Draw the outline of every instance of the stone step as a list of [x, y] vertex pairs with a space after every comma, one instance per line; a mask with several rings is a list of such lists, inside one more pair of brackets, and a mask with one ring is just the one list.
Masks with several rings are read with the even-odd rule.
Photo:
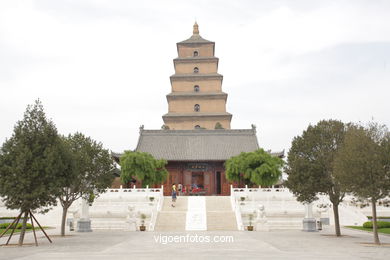
[[214, 230], [226, 230], [228, 231], [237, 230], [237, 225], [235, 215], [232, 211], [221, 211], [217, 212], [213, 211], [215, 212], [207, 212], [207, 230], [213, 231]]
[[162, 212], [169, 211], [181, 211], [186, 212], [187, 210], [187, 200], [188, 200], [187, 196], [178, 196], [176, 202], [174, 203], [175, 207], [172, 207], [172, 202], [171, 197], [165, 195], [163, 205], [161, 210]]
[[119, 220], [97, 220], [92, 219], [91, 222], [91, 227], [93, 230], [102, 229], [122, 229], [122, 231], [125, 227], [125, 219]]
[[188, 198], [185, 196], [178, 196], [174, 207], [172, 207], [172, 202], [171, 197], [165, 195], [163, 205], [161, 210], [158, 214], [156, 223], [155, 227], [155, 231], [185, 231], [185, 226], [187, 207], [187, 202]]
[[237, 230], [237, 226], [235, 214], [232, 210], [231, 204], [229, 196], [211, 196], [206, 198], [207, 222], [207, 230]]
[[169, 211], [171, 212], [164, 211], [166, 212], [162, 211], [158, 213], [157, 221], [156, 222], [155, 231], [184, 231], [185, 229], [186, 212], [182, 211]]
[[[232, 210], [229, 196], [205, 196], [206, 206], [205, 210], [206, 214], [207, 230], [237, 230], [236, 218], [234, 213]], [[186, 225], [186, 220], [188, 209], [188, 196], [178, 196], [175, 207], [172, 207], [171, 197], [165, 196], [162, 210], [158, 214], [155, 231], [185, 231]]]
[[229, 196], [209, 196], [211, 197], [206, 197], [206, 208], [207, 212], [214, 211], [232, 211], [231, 205], [230, 198]]

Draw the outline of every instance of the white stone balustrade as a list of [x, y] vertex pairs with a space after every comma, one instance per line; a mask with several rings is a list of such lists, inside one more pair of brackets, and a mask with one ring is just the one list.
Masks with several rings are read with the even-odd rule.
[[[302, 229], [302, 220], [305, 216], [305, 208], [303, 204], [297, 201], [294, 195], [286, 188], [235, 188], [231, 187], [231, 198], [232, 208], [235, 210], [237, 218], [237, 225], [241, 231], [249, 224], [249, 215], [254, 213], [259, 206], [263, 206], [269, 229]], [[345, 200], [339, 205], [340, 219], [341, 225], [361, 225], [367, 219], [360, 208], [352, 205], [353, 200], [353, 196], [346, 196]], [[329, 219], [330, 224], [334, 224], [332, 207], [328, 197], [324, 195], [318, 195], [319, 199], [313, 203], [313, 218], [320, 219]], [[387, 212], [390, 216], [390, 208], [387, 208]], [[371, 213], [367, 212], [368, 216]]]
[[[92, 205], [88, 207], [88, 216], [91, 221], [92, 229], [111, 229], [134, 230], [134, 228], [129, 228], [131, 222], [134, 226], [134, 215], [137, 229], [141, 223], [140, 216], [141, 213], [146, 215], [145, 224], [147, 227], [146, 231], [154, 230], [155, 223], [157, 218], [158, 211], [161, 211], [163, 200], [163, 185], [159, 188], [155, 188], [107, 189], [105, 193], [100, 194], [95, 200]], [[55, 226], [59, 227], [61, 222], [62, 208], [59, 203], [55, 207], [46, 214], [35, 214], [42, 225], [49, 226]], [[72, 219], [75, 225], [82, 217], [82, 207], [81, 198], [73, 203], [69, 209], [67, 218]], [[6, 209], [4, 203], [0, 201], [0, 217], [5, 216], [17, 216], [19, 211]], [[134, 214], [129, 212], [129, 207], [132, 207]], [[151, 201], [151, 197], [155, 198]]]

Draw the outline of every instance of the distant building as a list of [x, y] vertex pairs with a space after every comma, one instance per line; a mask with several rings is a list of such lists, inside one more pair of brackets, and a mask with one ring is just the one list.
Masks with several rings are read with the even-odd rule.
[[[167, 96], [168, 106], [168, 113], [163, 116], [164, 125], [161, 130], [145, 130], [141, 125], [139, 139], [135, 151], [148, 152], [157, 159], [164, 159], [168, 161], [167, 169], [170, 175], [163, 185], [168, 188], [163, 189], [166, 196], [170, 194], [170, 188], [173, 183], [182, 184], [186, 189], [187, 194], [201, 193], [207, 195], [230, 195], [230, 183], [226, 180], [224, 164], [226, 160], [243, 152], [251, 152], [259, 149], [255, 126], [250, 129], [230, 129], [232, 115], [226, 111], [227, 94], [222, 91], [222, 75], [218, 74], [218, 58], [214, 57], [215, 43], [204, 39], [199, 34], [198, 26], [195, 22], [192, 36], [187, 40], [177, 43], [178, 58], [174, 59], [175, 74], [170, 77], [172, 90]], [[119, 161], [120, 154], [112, 154], [115, 159]], [[141, 185], [135, 179], [133, 184]], [[118, 178], [114, 185], [119, 186]], [[281, 157], [284, 153], [274, 154]]]

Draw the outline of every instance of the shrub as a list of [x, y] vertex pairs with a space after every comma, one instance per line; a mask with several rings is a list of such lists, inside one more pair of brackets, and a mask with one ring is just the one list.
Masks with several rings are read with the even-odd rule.
[[[12, 224], [10, 223], [3, 223], [1, 224], [0, 225], [0, 229], [5, 229], [10, 225]], [[18, 223], [16, 227], [16, 229], [21, 229], [22, 227], [22, 223]], [[26, 223], [26, 228], [28, 229], [32, 229], [32, 225], [28, 223]], [[11, 228], [12, 228], [16, 225], [14, 224]]]
[[[390, 222], [382, 221], [377, 221], [377, 227], [378, 229], [385, 228], [390, 228]], [[363, 225], [364, 228], [373, 228], [373, 225], [371, 221], [367, 221], [369, 222], [365, 222]]]
[[[377, 217], [377, 219], [390, 219], [390, 217], [388, 216], [381, 216]], [[372, 216], [369, 216], [366, 218], [371, 219], [372, 219]]]
[[[18, 218], [16, 217], [0, 217], [0, 219], [13, 219], [11, 220]], [[19, 218], [22, 220], [23, 220], [23, 217]]]

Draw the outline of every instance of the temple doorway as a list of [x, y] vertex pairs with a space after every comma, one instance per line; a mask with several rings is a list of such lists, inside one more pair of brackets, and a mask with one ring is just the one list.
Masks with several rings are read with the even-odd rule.
[[191, 185], [191, 190], [204, 191], [204, 172], [192, 172]]
[[220, 195], [222, 190], [221, 187], [221, 172], [217, 171], [215, 177], [216, 175], [216, 194], [219, 195]]

